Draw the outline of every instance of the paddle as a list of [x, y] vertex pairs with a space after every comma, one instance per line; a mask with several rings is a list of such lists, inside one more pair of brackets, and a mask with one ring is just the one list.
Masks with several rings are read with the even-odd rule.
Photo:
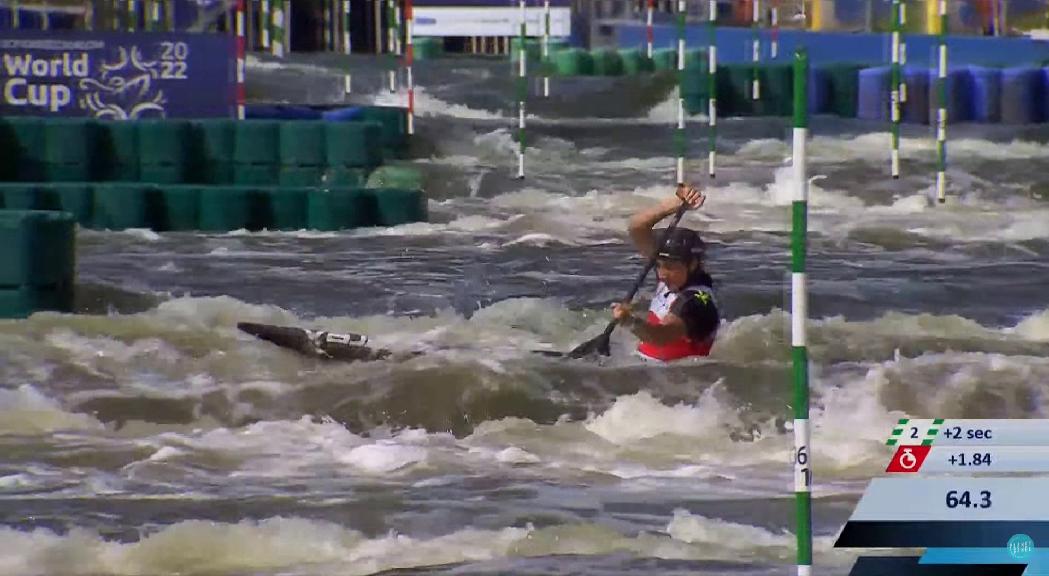
[[[673, 219], [659, 239], [656, 250], [649, 258], [645, 267], [638, 275], [632, 288], [623, 300], [627, 302], [631, 302], [645, 280], [648, 274], [656, 262], [658, 253], [665, 244], [671, 232], [677, 225], [688, 208], [688, 202], [682, 202], [674, 215]], [[566, 354], [569, 358], [577, 359], [596, 353], [606, 356], [610, 356], [610, 337], [619, 321], [613, 319], [601, 334], [590, 340], [581, 344]], [[548, 355], [560, 355], [558, 352]]]

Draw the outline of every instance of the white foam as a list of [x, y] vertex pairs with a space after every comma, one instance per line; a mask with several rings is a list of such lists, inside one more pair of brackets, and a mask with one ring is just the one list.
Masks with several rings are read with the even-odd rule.
[[0, 389], [0, 434], [42, 434], [66, 430], [100, 430], [104, 427], [99, 421], [85, 414], [79, 414], [66, 411], [53, 399], [46, 396], [33, 386], [26, 384], [14, 389]]
[[1008, 331], [1032, 340], [1043, 341], [1049, 341], [1049, 308], [1032, 314], [1023, 320], [1014, 328]]
[[[414, 91], [415, 115], [423, 117], [443, 116], [471, 120], [507, 120], [503, 113], [476, 109], [463, 105], [446, 102], [430, 94], [424, 86], [416, 85]], [[408, 94], [406, 86], [401, 86], [397, 92], [382, 91], [372, 96], [372, 104], [380, 106], [386, 106], [407, 107]]]
[[401, 446], [391, 442], [378, 442], [353, 448], [346, 453], [337, 455], [337, 459], [342, 463], [351, 465], [358, 470], [377, 475], [385, 474], [426, 462], [427, 453], [425, 449], [413, 446]]
[[[44, 528], [28, 531], [0, 528], [0, 575], [32, 576], [50, 574], [90, 575], [104, 573], [116, 576], [170, 573], [192, 574], [305, 572], [312, 574], [336, 573], [356, 576], [396, 570], [519, 557], [540, 557], [565, 554], [601, 556], [625, 552], [635, 556], [687, 560], [738, 560], [741, 553], [752, 559], [769, 560], [782, 558], [790, 551], [789, 536], [770, 533], [763, 529], [678, 514], [669, 526], [673, 536], [645, 534], [630, 538], [602, 525], [581, 523], [537, 529], [531, 526], [488, 530], [467, 528], [425, 539], [394, 533], [370, 539], [358, 532], [329, 522], [282, 517], [242, 521], [235, 524], [193, 520], [183, 521], [143, 535], [139, 540], [126, 543], [102, 538], [97, 533], [77, 528], [62, 536]], [[829, 538], [817, 538], [817, 550], [823, 551]], [[750, 547], [731, 538], [751, 538]]]
[[721, 406], [708, 388], [696, 405], [679, 404], [675, 406], [667, 406], [661, 403], [646, 390], [631, 396], [619, 397], [609, 409], [586, 424], [586, 429], [615, 444], [625, 444], [666, 434], [694, 438], [706, 438], [717, 434], [725, 425], [724, 419], [732, 420], [731, 411]]

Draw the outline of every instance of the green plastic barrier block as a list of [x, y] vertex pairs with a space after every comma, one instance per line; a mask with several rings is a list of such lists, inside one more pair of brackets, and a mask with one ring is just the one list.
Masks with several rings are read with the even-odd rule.
[[375, 196], [369, 191], [361, 189], [335, 188], [333, 189], [315, 189], [308, 194], [308, 221], [310, 229], [324, 231], [331, 231], [374, 226], [377, 218], [376, 211]]
[[0, 215], [0, 286], [8, 288], [23, 286], [41, 286], [72, 282], [75, 276], [75, 221], [73, 215], [64, 212], [40, 211], [1, 210]]
[[393, 226], [410, 223], [427, 221], [428, 213], [426, 197], [421, 190], [413, 189], [382, 188], [370, 191], [375, 196], [376, 208], [376, 224], [380, 226]]
[[706, 68], [701, 68], [686, 69], [680, 73], [681, 94], [686, 97], [690, 96], [694, 97], [703, 98], [709, 97], [709, 75]]
[[594, 74], [595, 67], [594, 58], [589, 52], [576, 48], [571, 48], [556, 53], [553, 57], [554, 68], [560, 76], [588, 76]]
[[263, 190], [262, 192], [267, 197], [269, 212], [267, 228], [274, 230], [302, 230], [308, 228], [308, 194], [316, 188], [308, 187], [276, 187]]
[[233, 185], [235, 177], [234, 163], [226, 162], [212, 162], [196, 171], [189, 179], [191, 183], [197, 184], [214, 185]]
[[192, 129], [194, 133], [194, 137], [192, 150], [212, 161], [223, 163], [233, 163], [236, 140], [234, 131], [239, 121], [227, 119], [203, 119], [192, 122]]
[[413, 39], [413, 55], [415, 59], [424, 60], [437, 58], [444, 54], [444, 39], [439, 37], [434, 38], [428, 37], [417, 37]]
[[366, 185], [367, 188], [396, 188], [416, 190], [423, 188], [423, 177], [421, 172], [416, 168], [409, 166], [386, 165], [378, 167], [368, 177]]
[[289, 167], [285, 166], [280, 168], [279, 181], [280, 186], [301, 187], [314, 187], [322, 184], [325, 173], [324, 167]]
[[84, 182], [93, 180], [91, 167], [87, 164], [57, 164], [49, 163], [44, 166], [45, 179], [50, 182]]
[[653, 60], [647, 57], [647, 53], [637, 49], [627, 49], [619, 51], [622, 62], [624, 73], [628, 75], [637, 75], [651, 72], [655, 70], [655, 66]]
[[244, 120], [236, 123], [234, 127], [234, 135], [235, 139], [233, 161], [238, 164], [252, 164], [275, 165], [279, 163], [280, 122], [268, 120]]
[[[686, 50], [685, 66], [686, 70], [700, 68], [704, 70], [707, 70], [709, 66], [708, 51], [704, 48]], [[676, 67], [676, 59], [675, 61], [675, 69]]]
[[[541, 55], [541, 44], [537, 39], [527, 38], [524, 47], [527, 61], [536, 61], [540, 59]], [[511, 40], [510, 56], [513, 62], [518, 62], [521, 48], [520, 36], [514, 36]]]
[[607, 49], [603, 49], [593, 53], [593, 66], [594, 74], [600, 76], [621, 76], [624, 72], [623, 60], [618, 51]]
[[192, 137], [190, 141], [190, 149], [188, 153], [188, 181], [199, 184], [233, 184], [233, 159], [235, 142], [234, 133], [235, 121], [226, 119], [210, 119], [191, 122]]
[[139, 181], [148, 183], [161, 184], [181, 184], [187, 181], [186, 171], [183, 165], [164, 165], [158, 164], [152, 165], [144, 164], [139, 167], [140, 171], [140, 176]]
[[98, 123], [98, 142], [101, 160], [96, 175], [100, 181], [137, 181], [139, 177], [139, 162], [138, 127], [135, 121], [104, 121]]
[[191, 140], [193, 136], [191, 124], [186, 120], [164, 119], [156, 120], [140, 120], [136, 121], [139, 144], [139, 166], [150, 165], [181, 165], [185, 164], [192, 148]]
[[767, 116], [791, 116], [793, 112], [793, 67], [789, 64], [767, 64], [762, 66], [759, 72], [760, 86], [759, 94], [760, 98], [757, 109], [758, 113]]
[[41, 210], [69, 212], [81, 226], [90, 226], [93, 200], [93, 184], [89, 183], [10, 183], [0, 185], [0, 206], [9, 210]]
[[344, 168], [334, 167], [326, 170], [322, 176], [321, 185], [328, 187], [361, 188], [365, 187], [369, 174], [368, 169], [356, 168]]
[[200, 194], [200, 231], [225, 232], [244, 229], [252, 231], [260, 230], [271, 226], [270, 217], [271, 211], [266, 193], [259, 187], [253, 186], [205, 186], [199, 188]]
[[371, 106], [362, 109], [359, 119], [364, 122], [374, 122], [381, 125], [381, 142], [385, 156], [390, 157], [401, 157], [408, 143], [407, 134], [407, 112], [406, 108]]
[[71, 213], [81, 227], [89, 227], [93, 225], [94, 202], [94, 183], [52, 183], [47, 185], [45, 192], [46, 197], [53, 198], [44, 202], [50, 209], [57, 204], [59, 210]]
[[156, 220], [157, 195], [158, 189], [153, 185], [146, 183], [97, 183], [94, 188], [93, 227], [98, 229], [119, 230], [134, 228], [151, 228]]
[[57, 208], [49, 205], [47, 196], [44, 191], [48, 185], [41, 183], [22, 183], [16, 182], [0, 184], [0, 207], [9, 210], [53, 210]]
[[242, 186], [273, 186], [279, 184], [279, 166], [275, 165], [259, 165], [237, 164], [233, 166], [233, 180], [235, 185]]
[[158, 205], [153, 218], [153, 229], [157, 231], [186, 231], [199, 229], [199, 209], [200, 199], [199, 186], [175, 185], [173, 186], [161, 186], [156, 193]]
[[43, 120], [31, 117], [0, 117], [0, 179], [10, 181], [42, 181], [46, 179], [45, 172], [46, 145]]
[[327, 164], [332, 167], [349, 168], [369, 168], [379, 165], [382, 161], [382, 129], [380, 124], [369, 122], [332, 122], [325, 125], [326, 136]]
[[752, 97], [752, 90], [753, 68], [748, 64], [728, 64], [723, 66], [719, 65], [716, 76], [717, 90], [718, 115], [722, 117], [751, 116], [755, 114], [756, 107]]
[[319, 121], [294, 120], [281, 122], [279, 128], [279, 137], [280, 165], [285, 166], [322, 166], [326, 163], [325, 142], [325, 122]]
[[677, 50], [673, 49], [658, 49], [653, 51], [653, 62], [655, 70], [662, 71], [669, 71], [677, 69]]
[[25, 286], [11, 288], [7, 287], [0, 287], [0, 318], [17, 319], [27, 318], [36, 312], [43, 311], [72, 312], [74, 304], [74, 289], [72, 283], [47, 287]]
[[46, 154], [44, 160], [47, 164], [62, 165], [81, 165], [87, 167], [92, 165], [99, 151], [98, 140], [98, 126], [93, 120], [77, 118], [49, 118], [44, 123]]
[[830, 85], [829, 98], [829, 110], [840, 117], [851, 118], [856, 118], [858, 113], [859, 89], [859, 72], [864, 66], [848, 63], [850, 64], [833, 64], [825, 66], [828, 74], [828, 80]]

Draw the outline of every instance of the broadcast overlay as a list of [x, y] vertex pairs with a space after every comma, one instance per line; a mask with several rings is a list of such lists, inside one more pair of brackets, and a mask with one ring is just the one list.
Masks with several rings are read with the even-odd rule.
[[1049, 420], [900, 419], [890, 433], [886, 445], [896, 448], [883, 476], [871, 481], [834, 545], [838, 548], [926, 549], [920, 557], [896, 556], [865, 556], [858, 559], [850, 574], [856, 576], [899, 574], [944, 575], [1049, 575], [1049, 460]]

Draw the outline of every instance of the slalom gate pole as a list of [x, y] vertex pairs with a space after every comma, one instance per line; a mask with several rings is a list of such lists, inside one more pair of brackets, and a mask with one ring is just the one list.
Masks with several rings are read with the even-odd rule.
[[646, 23], [647, 55], [650, 60], [653, 56], [654, 32], [654, 16], [655, 0], [647, 0], [646, 15]]
[[677, 69], [678, 91], [677, 124], [675, 134], [676, 169], [676, 184], [684, 183], [685, 177], [686, 135], [685, 101], [683, 91], [683, 82], [686, 71], [686, 17], [687, 7], [686, 0], [677, 0], [677, 7]]
[[760, 33], [761, 17], [760, 0], [752, 0], [751, 4], [752, 12], [752, 22], [751, 26], [752, 30], [752, 83], [751, 98], [755, 101], [759, 100], [760, 96], [760, 87], [759, 66], [761, 54], [761, 42]]
[[246, 96], [245, 85], [246, 68], [245, 53], [245, 4], [246, 0], [237, 0], [236, 9], [235, 25], [236, 29], [236, 96], [237, 118], [241, 120], [245, 119], [245, 100]]
[[[397, 11], [395, 4], [396, 0], [387, 0], [387, 51], [391, 54], [398, 55], [398, 50], [396, 16]], [[394, 65], [388, 72], [388, 88], [391, 93], [396, 92], [396, 70]]]
[[549, 74], [550, 70], [549, 45], [551, 26], [550, 0], [544, 0], [544, 11], [543, 15], [544, 25], [542, 44], [542, 49], [543, 87], [542, 93], [544, 98], [549, 97], [550, 91], [550, 78]]
[[272, 22], [273, 36], [271, 49], [271, 53], [275, 56], [279, 58], [283, 57], [285, 53], [286, 42], [285, 25], [288, 15], [285, 9], [283, 0], [276, 0], [276, 4], [272, 12]]
[[940, 22], [938, 38], [939, 59], [938, 64], [937, 93], [938, 106], [936, 123], [937, 129], [937, 177], [936, 186], [938, 203], [946, 203], [947, 129], [947, 62], [948, 54], [946, 38], [948, 23], [947, 0], [939, 0], [939, 14]]
[[891, 143], [891, 174], [894, 179], [900, 178], [900, 136], [901, 104], [903, 100], [901, 67], [903, 55], [901, 32], [904, 15], [904, 9], [903, 0], [892, 0], [891, 58], [890, 101]]
[[808, 55], [803, 49], [795, 53], [794, 63], [793, 162], [794, 190], [792, 208], [792, 304], [791, 311], [792, 325], [793, 407], [795, 447], [793, 460], [796, 504], [797, 576], [810, 576], [812, 571], [812, 541], [811, 502], [812, 470], [810, 444], [809, 407], [809, 371], [807, 347], [807, 279], [806, 274], [808, 186], [806, 149], [808, 136]]
[[708, 31], [708, 91], [709, 95], [708, 102], [709, 143], [708, 158], [708, 174], [711, 179], [716, 178], [716, 163], [717, 149], [716, 145], [717, 125], [717, 84], [716, 80], [717, 58], [716, 24], [717, 18], [717, 0], [709, 0]]
[[770, 41], [770, 56], [772, 60], [776, 60], [778, 58], [779, 50], [779, 4], [780, 0], [771, 0], [770, 13], [771, 36]]
[[347, 55], [352, 54], [352, 37], [351, 33], [352, 13], [352, 2], [349, 0], [342, 0], [343, 30], [343, 53]]
[[414, 135], [414, 109], [415, 99], [414, 95], [413, 62], [414, 51], [413, 40], [414, 25], [413, 6], [413, 0], [404, 0], [405, 4], [404, 10], [405, 26], [405, 38], [406, 46], [404, 58], [408, 98], [407, 121], [407, 132], [409, 136]]
[[526, 100], [527, 88], [526, 64], [527, 60], [526, 41], [526, 0], [519, 0], [520, 15], [518, 61], [518, 75], [516, 85], [518, 108], [518, 167], [517, 178], [521, 179], [525, 177], [524, 159], [526, 146], [525, 135]]
[[261, 33], [261, 48], [264, 50], [271, 50], [272, 14], [271, 0], [261, 0], [260, 9], [260, 13], [261, 23], [260, 27]]

